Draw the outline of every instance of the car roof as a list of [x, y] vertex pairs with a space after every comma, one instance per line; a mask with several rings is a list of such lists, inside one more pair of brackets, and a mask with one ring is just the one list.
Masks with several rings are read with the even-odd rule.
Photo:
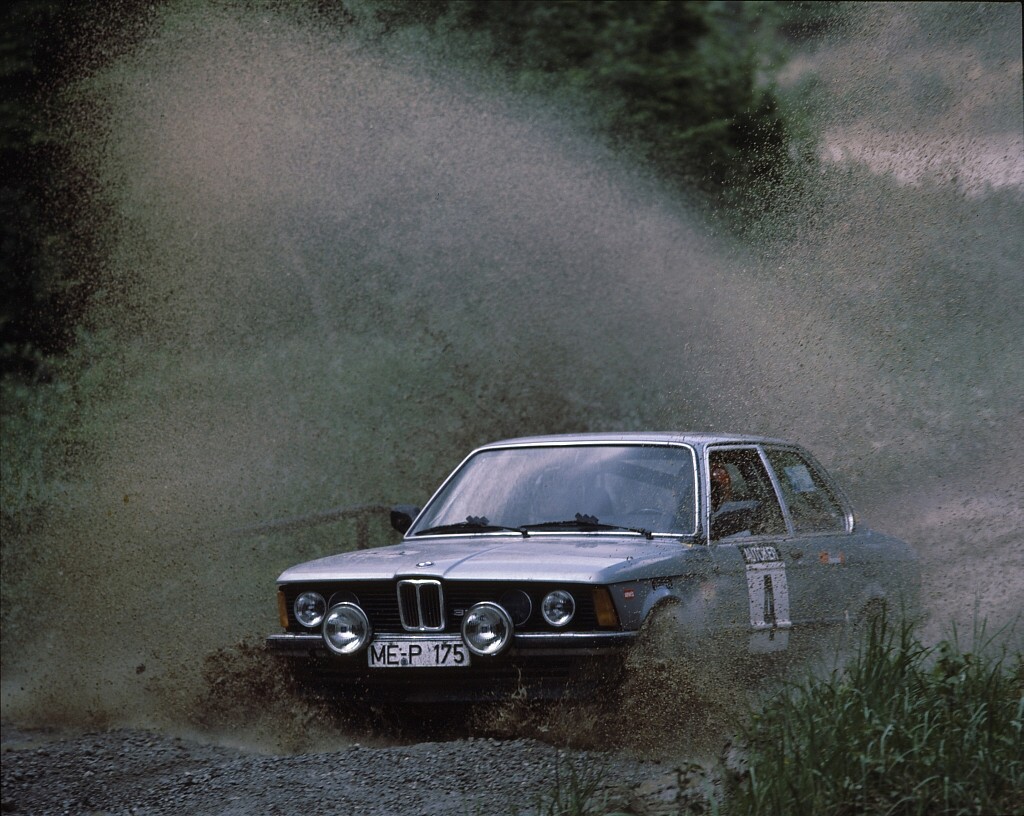
[[714, 444], [759, 444], [794, 445], [791, 441], [758, 435], [706, 432], [598, 432], [546, 435], [514, 438], [491, 442], [477, 449], [548, 444], [588, 444], [625, 442], [634, 444], [641, 443], [650, 443], [661, 444], [665, 443], [688, 444], [698, 448]]

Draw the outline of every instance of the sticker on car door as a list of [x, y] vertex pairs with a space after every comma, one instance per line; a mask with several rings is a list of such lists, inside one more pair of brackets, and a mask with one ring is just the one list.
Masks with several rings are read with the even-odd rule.
[[776, 547], [769, 545], [751, 545], [738, 547], [744, 559], [749, 601], [750, 621], [755, 630], [786, 628], [791, 627], [789, 596], [785, 565]]

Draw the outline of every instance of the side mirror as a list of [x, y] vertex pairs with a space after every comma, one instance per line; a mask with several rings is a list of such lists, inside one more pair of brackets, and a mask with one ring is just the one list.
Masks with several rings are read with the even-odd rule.
[[421, 508], [413, 505], [396, 505], [390, 509], [390, 517], [391, 525], [395, 530], [404, 535], [411, 527]]

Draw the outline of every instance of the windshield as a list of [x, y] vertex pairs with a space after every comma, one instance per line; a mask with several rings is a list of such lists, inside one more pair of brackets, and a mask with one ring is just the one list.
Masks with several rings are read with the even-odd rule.
[[564, 531], [624, 528], [679, 536], [695, 533], [695, 465], [692, 451], [687, 446], [604, 444], [600, 445], [542, 446], [484, 450], [470, 457], [435, 496], [409, 532], [410, 536], [459, 532], [482, 532], [537, 527]]

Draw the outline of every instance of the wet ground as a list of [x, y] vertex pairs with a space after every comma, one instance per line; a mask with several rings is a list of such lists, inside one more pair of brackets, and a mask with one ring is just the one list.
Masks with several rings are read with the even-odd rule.
[[385, 816], [418, 816], [429, 814], [516, 814], [547, 812], [551, 803], [582, 795], [610, 809], [640, 814], [677, 812], [680, 807], [705, 802], [713, 784], [700, 766], [644, 761], [613, 753], [558, 749], [537, 740], [464, 739], [386, 747], [370, 747], [355, 743], [341, 749], [294, 755], [272, 755], [154, 732], [131, 730], [78, 733], [44, 730], [23, 730], [3, 727], [2, 809], [4, 813], [49, 814], [148, 814], [351, 813]]

